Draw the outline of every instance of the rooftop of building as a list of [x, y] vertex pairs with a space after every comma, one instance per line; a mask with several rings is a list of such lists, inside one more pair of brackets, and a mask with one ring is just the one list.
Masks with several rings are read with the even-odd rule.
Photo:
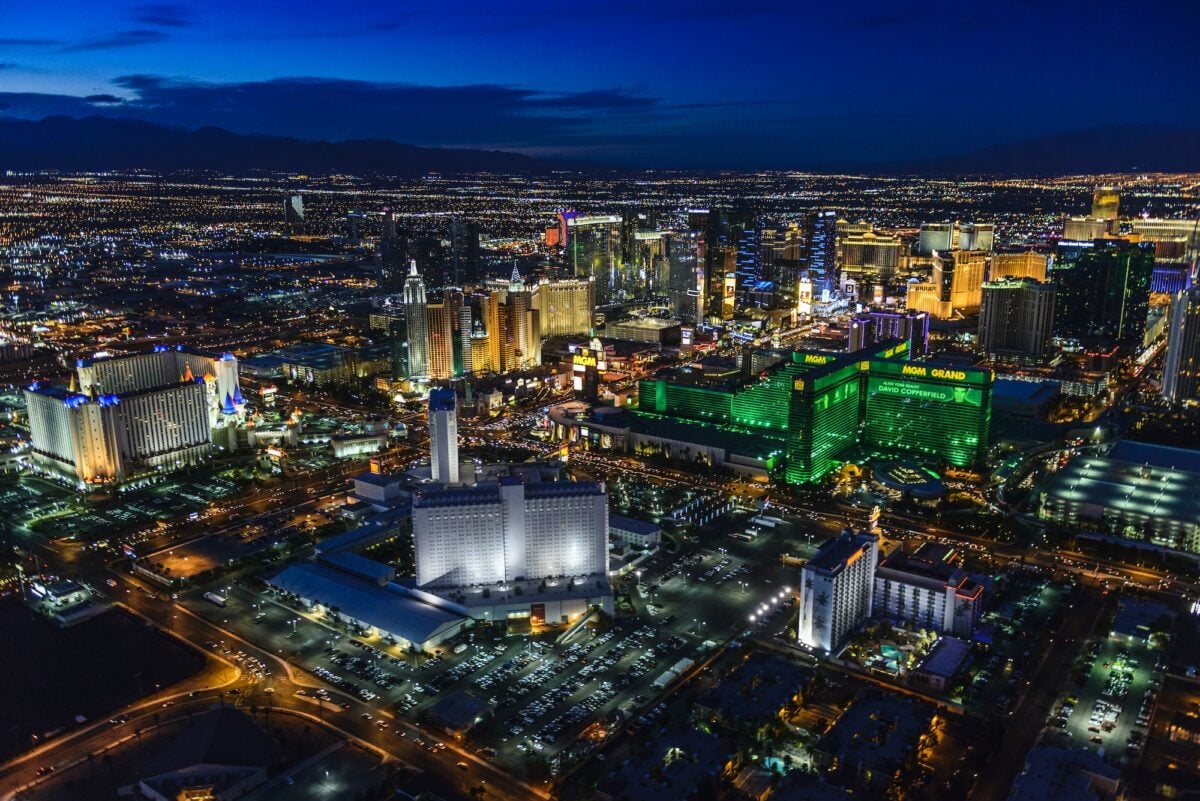
[[649, 536], [661, 531], [661, 527], [659, 524], [628, 517], [610, 512], [609, 517], [609, 528]]
[[416, 598], [395, 581], [382, 586], [368, 580], [353, 576], [329, 566], [313, 563], [300, 563], [289, 566], [268, 581], [273, 586], [331, 609], [337, 606], [339, 613], [415, 644], [425, 643], [464, 620], [462, 616]]
[[688, 798], [701, 791], [712, 777], [719, 775], [732, 749], [719, 737], [688, 727], [662, 734], [645, 743], [633, 757], [608, 772], [598, 789], [610, 797], [630, 801], [661, 801], [668, 798]]
[[1193, 523], [1200, 520], [1200, 451], [1136, 442], [1126, 440], [1117, 443], [1106, 455], [1079, 454], [1060, 470], [1046, 492], [1050, 498], [1115, 510], [1130, 514]]
[[754, 651], [730, 673], [698, 699], [698, 704], [725, 719], [733, 721], [766, 721], [773, 718], [804, 690], [816, 673], [813, 669], [781, 656]]
[[444, 696], [428, 709], [427, 714], [436, 722], [453, 731], [462, 732], [468, 730], [489, 711], [489, 704], [464, 691], [458, 691]]
[[274, 740], [243, 713], [231, 706], [220, 705], [195, 718], [167, 744], [140, 762], [137, 771], [140, 776], [155, 777], [170, 773], [183, 772], [196, 766], [262, 768], [272, 765], [280, 752]]
[[890, 777], [916, 746], [921, 735], [925, 733], [935, 713], [933, 705], [916, 699], [884, 692], [872, 686], [861, 692], [817, 743], [814, 750], [836, 757], [842, 765], [861, 766], [880, 776]]
[[942, 636], [935, 644], [929, 653], [921, 663], [918, 670], [923, 673], [948, 679], [955, 675], [963, 666], [971, 654], [971, 647], [969, 643], [953, 637]]
[[1174, 621], [1175, 613], [1166, 605], [1152, 601], [1126, 597], [1122, 597], [1109, 630], [1114, 634], [1145, 639], [1160, 623]]
[[513, 474], [483, 481], [473, 486], [430, 489], [420, 491], [414, 496], [413, 508], [425, 508], [451, 506], [463, 506], [500, 503], [500, 486], [523, 485], [526, 499], [536, 499], [604, 494], [604, 486], [598, 481], [529, 481], [525, 475]]
[[1026, 757], [1024, 770], [1017, 776], [1008, 801], [1095, 801], [1109, 797], [1106, 793], [1092, 788], [1098, 782], [1116, 785], [1120, 775], [1119, 769], [1107, 764], [1099, 754], [1086, 749], [1069, 749], [1047, 746], [1039, 746], [1030, 750]]
[[381, 586], [395, 579], [395, 569], [389, 565], [376, 561], [351, 551], [338, 551], [336, 552], [323, 554], [317, 558], [320, 563], [334, 568], [349, 575], [364, 579]]
[[381, 472], [375, 472], [368, 470], [353, 477], [353, 481], [377, 487], [388, 487], [404, 482], [404, 477], [400, 474]]
[[838, 571], [862, 556], [868, 540], [872, 535], [865, 533], [855, 534], [848, 529], [840, 534], [827, 540], [819, 547], [818, 551], [808, 562], [806, 567], [816, 570], [833, 573]]
[[373, 515], [352, 529], [319, 542], [316, 547], [317, 553], [332, 553], [344, 550], [352, 550], [383, 536], [389, 531], [396, 530], [399, 524], [410, 516], [410, 507], [406, 504]]
[[639, 410], [630, 409], [620, 421], [605, 420], [605, 425], [618, 425], [625, 422], [632, 431], [642, 434], [724, 450], [727, 455], [732, 454], [759, 460], [767, 460], [783, 453], [785, 446], [782, 438], [760, 429], [752, 429], [732, 424], [721, 425], [681, 419]]
[[627, 328], [644, 329], [648, 331], [659, 331], [673, 327], [680, 326], [681, 322], [676, 319], [668, 319], [649, 317], [642, 318], [629, 318], [610, 322], [605, 325]]

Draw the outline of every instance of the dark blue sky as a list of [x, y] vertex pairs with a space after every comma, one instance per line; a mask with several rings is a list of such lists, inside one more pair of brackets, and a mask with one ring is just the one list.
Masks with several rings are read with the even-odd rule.
[[212, 124], [238, 131], [334, 139], [377, 137], [424, 145], [482, 147], [590, 158], [630, 165], [704, 167], [799, 167], [944, 155], [1033, 136], [1114, 125], [1200, 126], [1197, 53], [1200, 1], [1008, 0], [950, 2], [716, 2], [712, 0], [569, 3], [448, 0], [439, 3], [273, 0], [142, 3], [88, 0], [0, 1], [0, 115], [21, 116], [120, 114], [191, 128]]

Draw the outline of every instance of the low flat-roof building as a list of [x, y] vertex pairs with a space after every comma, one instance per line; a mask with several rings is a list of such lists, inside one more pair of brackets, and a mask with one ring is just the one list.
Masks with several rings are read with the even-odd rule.
[[971, 644], [953, 637], [942, 637], [935, 644], [929, 653], [914, 672], [914, 677], [924, 682], [937, 692], [943, 692], [952, 682], [954, 678], [969, 662], [971, 651]]
[[815, 674], [813, 669], [783, 657], [754, 651], [730, 673], [697, 698], [695, 709], [700, 717], [714, 724], [760, 741], [769, 736], [772, 722], [780, 722], [792, 708], [799, 705]]
[[839, 784], [849, 779], [875, 791], [889, 787], [897, 770], [902, 767], [930, 727], [935, 711], [931, 704], [908, 697], [886, 693], [875, 687], [869, 687], [861, 692], [813, 748], [814, 758], [824, 769], [835, 772], [842, 780], [829, 779]]
[[1200, 555], [1200, 451], [1125, 440], [1120, 440], [1104, 456], [1088, 453], [1078, 455], [1059, 471], [1050, 485], [1041, 495], [1041, 517], [1068, 526], [1086, 528], [1126, 539]]
[[1115, 797], [1119, 789], [1120, 770], [1104, 761], [1097, 753], [1084, 749], [1071, 750], [1047, 746], [1034, 747], [1027, 755], [1024, 768], [1017, 777], [1008, 797], [1009, 801], [1106, 801]]
[[[373, 566], [380, 564], [354, 554], [340, 553], [335, 555], [337, 563], [304, 563], [291, 565], [266, 582], [277, 590], [296, 596], [306, 606], [406, 646], [430, 651], [456, 635], [470, 623], [468, 616], [451, 604], [431, 602], [430, 596], [416, 593], [387, 578], [386, 573]], [[362, 569], [364, 563], [371, 563], [370, 569]]]
[[658, 524], [627, 517], [609, 512], [609, 540], [644, 548], [657, 547], [661, 541], [662, 528]]
[[167, 744], [135, 765], [136, 783], [121, 788], [118, 795], [139, 797], [153, 801], [174, 801], [193, 798], [220, 801], [239, 798], [265, 781], [281, 753], [275, 741], [244, 714], [231, 706], [220, 705], [197, 717]]

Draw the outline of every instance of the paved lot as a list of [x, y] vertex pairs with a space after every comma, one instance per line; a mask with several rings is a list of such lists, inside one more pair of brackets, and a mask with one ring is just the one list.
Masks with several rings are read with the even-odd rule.
[[1161, 679], [1154, 666], [1161, 655], [1140, 641], [1104, 637], [1089, 640], [1076, 667], [1082, 682], [1072, 684], [1052, 714], [1050, 721], [1052, 740], [1074, 748], [1084, 748], [1096, 751], [1112, 764], [1122, 767], [1136, 760], [1143, 747]]

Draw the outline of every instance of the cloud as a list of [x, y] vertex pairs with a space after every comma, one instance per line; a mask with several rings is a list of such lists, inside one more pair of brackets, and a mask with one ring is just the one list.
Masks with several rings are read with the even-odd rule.
[[125, 99], [111, 94], [94, 94], [83, 97], [83, 100], [89, 103], [104, 105], [116, 105], [125, 102]]
[[61, 52], [72, 52], [95, 51], [118, 49], [140, 46], [162, 42], [170, 38], [164, 31], [145, 29], [132, 29], [118, 32], [108, 36], [92, 39], [83, 40], [68, 44], [61, 48]]
[[128, 75], [117, 78], [113, 83], [129, 95], [119, 113], [166, 124], [193, 128], [213, 125], [244, 133], [261, 133], [325, 139], [382, 138], [425, 145], [487, 147], [547, 145], [562, 136], [605, 130], [618, 117], [627, 124], [657, 116], [659, 99], [619, 88], [574, 92], [548, 92], [524, 87], [493, 84], [441, 86], [302, 77], [280, 78], [257, 82], [217, 83], [170, 79], [154, 75]]
[[0, 38], [0, 47], [46, 47], [55, 46], [63, 44], [62, 40], [42, 38]]
[[176, 3], [147, 3], [134, 7], [132, 16], [134, 20], [142, 24], [163, 27], [178, 28], [190, 27], [193, 23], [193, 13], [191, 8], [185, 5]]

